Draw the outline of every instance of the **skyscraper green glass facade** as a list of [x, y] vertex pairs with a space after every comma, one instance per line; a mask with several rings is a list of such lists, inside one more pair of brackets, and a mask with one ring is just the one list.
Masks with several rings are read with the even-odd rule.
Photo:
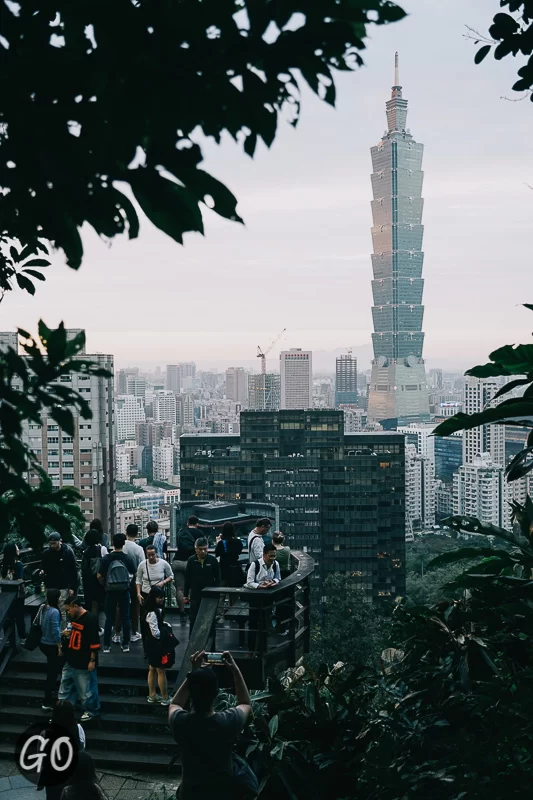
[[422, 251], [423, 228], [422, 171], [423, 144], [415, 142], [406, 126], [407, 108], [397, 71], [391, 97], [386, 106], [388, 128], [378, 145], [371, 149], [373, 172], [371, 179], [373, 194], [372, 206], [373, 274], [372, 288], [374, 304], [372, 310], [374, 332], [372, 336], [374, 355], [368, 407], [369, 416], [377, 420], [397, 418], [402, 422], [429, 419], [429, 403], [424, 364], [422, 356], [424, 336], [422, 329], [424, 308], [422, 304], [423, 284], [422, 271], [424, 255]]
[[405, 587], [405, 489], [404, 436], [393, 433], [344, 434], [342, 412], [329, 410], [286, 410], [277, 412], [242, 412], [240, 436], [182, 436], [180, 440], [182, 501], [201, 500], [265, 501], [279, 505], [280, 525], [290, 546], [311, 553], [317, 562], [315, 589], [319, 594], [322, 580], [330, 573], [351, 574], [370, 600], [404, 593]]

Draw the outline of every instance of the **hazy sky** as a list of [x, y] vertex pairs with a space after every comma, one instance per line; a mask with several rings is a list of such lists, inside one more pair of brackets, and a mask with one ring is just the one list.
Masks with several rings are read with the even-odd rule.
[[[499, 4], [494, 0], [407, 0], [404, 5], [411, 15], [399, 24], [372, 29], [362, 70], [338, 76], [338, 109], [333, 110], [305, 91], [301, 121], [296, 130], [283, 123], [272, 150], [261, 147], [252, 161], [228, 138], [221, 147], [205, 144], [205, 167], [235, 191], [246, 227], [224, 221], [206, 211], [206, 238], [190, 233], [183, 248], [142, 219], [140, 238], [132, 242], [124, 238], [107, 247], [88, 227], [83, 230], [85, 258], [78, 274], [58, 260], [34, 298], [18, 290], [7, 297], [0, 308], [1, 329], [8, 330], [19, 326], [32, 330], [41, 315], [50, 326], [63, 319], [68, 326], [87, 329], [89, 350], [113, 353], [119, 366], [173, 363], [192, 359], [204, 367], [254, 362], [257, 343], [266, 348], [284, 326], [288, 332], [280, 346], [327, 351], [351, 345], [368, 349], [371, 331], [370, 147], [378, 142], [385, 128], [384, 102], [390, 97], [395, 49], [400, 53], [400, 80], [409, 103], [408, 125], [415, 139], [424, 143], [425, 356], [429, 366], [465, 367], [483, 360], [496, 345], [529, 340], [533, 316], [517, 304], [531, 301], [531, 242], [533, 211], [533, 166], [531, 162], [532, 102], [507, 102], [519, 63], [511, 59], [474, 66], [475, 45], [463, 37], [466, 24], [485, 32]], [[276, 369], [279, 346], [272, 351], [269, 364]]]

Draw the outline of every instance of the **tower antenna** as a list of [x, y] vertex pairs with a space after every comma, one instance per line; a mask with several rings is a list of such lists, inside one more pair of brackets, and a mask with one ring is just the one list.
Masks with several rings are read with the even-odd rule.
[[395, 67], [394, 80], [394, 84], [395, 86], [399, 86], [399, 56], [397, 51], [395, 54]]

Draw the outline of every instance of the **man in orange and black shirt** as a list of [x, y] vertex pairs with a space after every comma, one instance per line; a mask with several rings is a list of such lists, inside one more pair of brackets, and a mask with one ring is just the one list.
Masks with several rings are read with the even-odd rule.
[[83, 710], [81, 721], [87, 721], [99, 715], [100, 709], [96, 668], [97, 664], [97, 655], [100, 647], [97, 616], [83, 609], [76, 597], [66, 599], [66, 610], [71, 622], [71, 629], [63, 631], [63, 650], [66, 662], [62, 672], [60, 689], [58, 695], [59, 700], [69, 699], [74, 705], [78, 699]]

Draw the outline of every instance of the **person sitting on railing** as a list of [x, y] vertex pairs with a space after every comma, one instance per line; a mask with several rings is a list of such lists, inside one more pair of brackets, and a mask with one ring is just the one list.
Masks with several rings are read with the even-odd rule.
[[[204, 663], [205, 652], [196, 652], [191, 657], [192, 669], [172, 699], [169, 711], [169, 726], [180, 751], [182, 766], [182, 780], [176, 794], [177, 800], [236, 800], [257, 795], [259, 787], [256, 776], [244, 759], [233, 753], [233, 747], [246, 722], [251, 710], [250, 694], [239, 668], [229, 652], [223, 652], [224, 665], [232, 674], [235, 686], [236, 706], [216, 713], [214, 709], [218, 691], [218, 682], [214, 669]], [[185, 710], [190, 697], [193, 711]]]
[[[12, 542], [7, 542], [4, 547], [1, 574], [2, 579], [10, 581], [22, 580], [24, 575], [24, 567], [19, 558], [20, 552], [16, 543]], [[21, 584], [17, 592], [17, 595], [13, 602], [12, 609], [13, 619], [16, 625], [18, 634], [21, 644], [23, 644], [26, 638], [25, 617], [25, 597], [24, 584]]]
[[195, 554], [188, 559], [185, 576], [184, 597], [185, 603], [190, 598], [190, 609], [189, 614], [190, 622], [189, 635], [191, 635], [201, 602], [203, 589], [212, 586], [219, 586], [221, 581], [219, 563], [213, 555], [208, 554], [208, 539], [201, 537], [195, 541]]
[[[245, 588], [250, 589], [269, 589], [279, 584], [281, 577], [279, 567], [276, 560], [276, 547], [272, 543], [264, 545], [262, 559], [253, 561], [249, 566]], [[249, 605], [249, 649], [254, 652], [256, 644], [258, 631], [262, 628], [264, 633], [266, 629], [266, 609], [261, 609], [261, 603], [250, 598]]]

